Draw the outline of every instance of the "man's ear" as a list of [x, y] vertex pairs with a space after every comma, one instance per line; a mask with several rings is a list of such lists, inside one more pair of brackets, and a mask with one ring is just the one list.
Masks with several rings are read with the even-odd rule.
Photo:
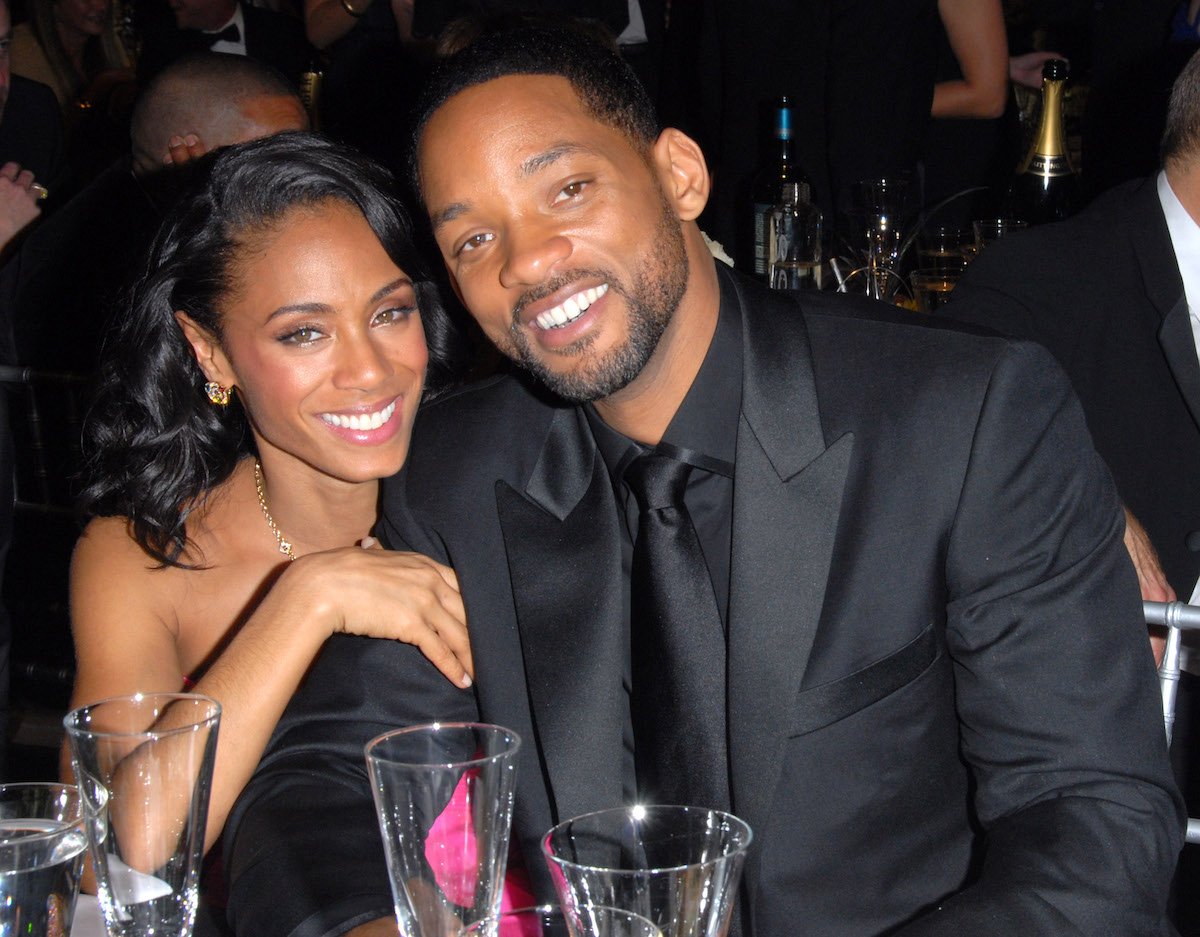
[[684, 221], [693, 221], [698, 217], [706, 205], [711, 189], [711, 179], [704, 156], [698, 144], [681, 131], [674, 128], [667, 128], [659, 135], [651, 150], [652, 159], [663, 183], [664, 188], [680, 219]]
[[233, 370], [226, 356], [215, 337], [183, 311], [175, 311], [174, 317], [190, 346], [202, 371], [207, 379], [228, 388], [234, 387], [237, 383]]

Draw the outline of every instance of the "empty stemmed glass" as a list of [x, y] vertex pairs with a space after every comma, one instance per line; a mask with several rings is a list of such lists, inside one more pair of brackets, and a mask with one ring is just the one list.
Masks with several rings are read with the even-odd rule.
[[860, 219], [864, 230], [866, 250], [867, 294], [874, 298], [888, 300], [895, 290], [908, 210], [908, 180], [902, 177], [885, 177], [859, 181], [853, 188], [853, 215]]

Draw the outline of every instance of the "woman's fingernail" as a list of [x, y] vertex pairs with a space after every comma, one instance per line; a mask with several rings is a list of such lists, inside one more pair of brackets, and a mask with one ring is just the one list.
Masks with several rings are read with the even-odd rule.
[[461, 687], [465, 689], [470, 688], [473, 682], [469, 675], [464, 675], [460, 682]]
[[378, 544], [377, 539], [371, 536], [365, 536], [360, 542], [360, 546], [365, 549], [369, 549], [372, 548]]

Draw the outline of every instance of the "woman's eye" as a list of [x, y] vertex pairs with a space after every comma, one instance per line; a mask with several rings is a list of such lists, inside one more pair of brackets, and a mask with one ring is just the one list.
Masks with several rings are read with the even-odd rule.
[[280, 337], [279, 341], [286, 344], [301, 346], [308, 345], [314, 342], [324, 335], [315, 328], [306, 326], [294, 330]]
[[404, 320], [418, 311], [416, 306], [399, 306], [388, 308], [377, 313], [374, 319], [374, 324], [388, 324]]
[[588, 184], [586, 181], [578, 180], [570, 183], [563, 187], [558, 194], [555, 200], [557, 202], [576, 198], [583, 193]]

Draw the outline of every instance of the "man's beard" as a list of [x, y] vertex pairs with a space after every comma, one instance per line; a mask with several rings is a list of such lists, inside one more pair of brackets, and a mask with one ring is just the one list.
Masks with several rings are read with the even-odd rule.
[[[605, 270], [574, 270], [557, 277], [524, 295], [515, 309], [510, 346], [504, 350], [516, 363], [536, 376], [554, 393], [573, 403], [579, 403], [603, 399], [624, 388], [640, 374], [655, 351], [686, 290], [688, 277], [688, 261], [681, 226], [663, 197], [663, 210], [652, 253], [633, 273], [628, 284], [622, 283]], [[571, 283], [588, 277], [601, 279], [609, 285], [609, 295], [617, 294], [625, 301], [629, 336], [624, 343], [602, 355], [588, 356], [596, 337], [594, 332], [553, 353], [567, 359], [576, 359], [577, 367], [567, 374], [555, 371], [536, 355], [525, 331], [517, 324], [523, 308]]]

